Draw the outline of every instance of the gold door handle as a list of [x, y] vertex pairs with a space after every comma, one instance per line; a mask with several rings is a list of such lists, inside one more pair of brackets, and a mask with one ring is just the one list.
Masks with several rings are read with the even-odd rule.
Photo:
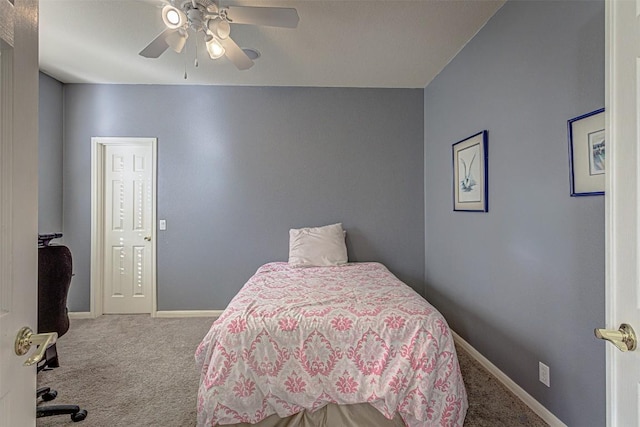
[[606, 340], [614, 344], [617, 348], [623, 352], [630, 351], [634, 351], [637, 347], [637, 341], [635, 333], [631, 326], [623, 323], [618, 330], [596, 329], [594, 331], [596, 337], [600, 339]]
[[27, 327], [24, 327], [18, 332], [15, 343], [15, 351], [16, 355], [21, 356], [27, 354], [32, 345], [37, 345], [38, 347], [34, 354], [24, 362], [24, 366], [30, 366], [36, 364], [41, 361], [44, 356], [46, 349], [57, 341], [58, 334], [56, 332], [50, 333], [34, 334], [31, 328]]
[[149, 241], [150, 242], [152, 238], [151, 236], [148, 236], [144, 237], [145, 242], [146, 241]]

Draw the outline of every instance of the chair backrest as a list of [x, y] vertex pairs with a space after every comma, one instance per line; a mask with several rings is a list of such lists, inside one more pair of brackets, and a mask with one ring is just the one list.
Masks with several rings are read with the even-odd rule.
[[67, 312], [67, 298], [72, 276], [72, 256], [70, 250], [65, 246], [46, 246], [38, 248], [38, 333], [57, 332], [59, 337], [64, 335], [69, 328], [69, 320]]

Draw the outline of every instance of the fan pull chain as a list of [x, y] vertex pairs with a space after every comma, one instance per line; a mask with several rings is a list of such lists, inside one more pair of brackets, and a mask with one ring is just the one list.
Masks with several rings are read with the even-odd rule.
[[199, 66], [198, 57], [198, 38], [196, 33], [195, 38], [195, 55], [194, 66], [197, 68]]
[[185, 56], [184, 67], [184, 79], [186, 80], [188, 76], [187, 73], [187, 62], [186, 53], [187, 49], [185, 48], [183, 51]]

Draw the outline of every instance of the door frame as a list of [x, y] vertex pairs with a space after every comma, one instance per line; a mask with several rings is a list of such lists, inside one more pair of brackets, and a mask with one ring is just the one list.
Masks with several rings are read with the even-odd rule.
[[104, 229], [105, 225], [104, 212], [104, 166], [106, 147], [116, 145], [145, 146], [152, 146], [152, 192], [153, 196], [152, 211], [152, 233], [151, 250], [152, 262], [151, 281], [151, 294], [152, 302], [151, 317], [157, 317], [157, 237], [157, 184], [157, 138], [151, 137], [91, 137], [91, 252], [90, 317], [95, 318], [101, 316], [104, 311], [103, 301], [104, 281]]
[[[614, 209], [612, 196], [615, 190], [613, 183], [613, 163], [611, 154], [615, 149], [611, 143], [613, 134], [611, 127], [612, 89], [613, 64], [611, 59], [612, 49], [612, 44], [615, 38], [613, 32], [615, 28], [611, 2], [606, 1], [605, 6], [605, 138], [608, 143], [605, 161], [605, 270], [605, 327], [613, 327], [615, 306], [613, 302], [614, 300], [613, 272], [611, 268], [614, 260], [611, 251], [613, 243], [611, 233], [613, 229], [612, 216]], [[613, 367], [614, 349], [612, 345], [605, 345], [605, 414], [607, 427], [613, 427], [612, 423], [616, 416], [617, 407], [613, 406], [615, 391], [615, 381], [613, 377]]]
[[[633, 58], [625, 58], [629, 54], [630, 46], [635, 46], [637, 38], [628, 38], [629, 33], [637, 34], [637, 24], [631, 28], [635, 22], [640, 0], [630, 1], [606, 0], [605, 6], [605, 137], [607, 142], [605, 188], [605, 328], [616, 330], [622, 322], [632, 324], [638, 333], [637, 316], [629, 318], [624, 303], [635, 298], [629, 296], [629, 289], [636, 286], [637, 273], [621, 267], [625, 262], [634, 262], [638, 267], [637, 250], [638, 223], [636, 217], [639, 190], [637, 178], [639, 171], [637, 163], [638, 150], [637, 141], [630, 142], [624, 124], [628, 120], [637, 122], [637, 63], [632, 73], [622, 60], [636, 61], [634, 52]], [[605, 345], [606, 398], [606, 426], [611, 427], [619, 425], [630, 425], [624, 410], [628, 405], [629, 388], [620, 382], [620, 377], [629, 358], [638, 359], [638, 351], [622, 353], [610, 344]], [[621, 205], [624, 196], [630, 193], [636, 212], [630, 212]], [[633, 94], [635, 105], [634, 111], [628, 112], [629, 100], [625, 98], [625, 94]], [[622, 151], [632, 143], [636, 145], [634, 152]], [[626, 239], [622, 232], [634, 234], [634, 239]], [[632, 180], [627, 179], [630, 174], [634, 175]], [[632, 156], [633, 163], [626, 160]], [[632, 261], [629, 254], [634, 254]]]

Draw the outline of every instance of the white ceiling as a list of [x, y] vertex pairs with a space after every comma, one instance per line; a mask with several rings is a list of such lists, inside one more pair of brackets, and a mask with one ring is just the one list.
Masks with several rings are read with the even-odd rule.
[[[249, 70], [239, 71], [225, 58], [210, 60], [200, 42], [199, 67], [194, 68], [195, 48], [194, 37], [189, 38], [184, 53], [178, 54], [169, 49], [159, 59], [150, 59], [139, 56], [139, 52], [164, 29], [157, 0], [40, 0], [40, 70], [66, 83], [185, 84], [275, 86], [367, 87], [424, 88], [465, 45], [503, 4], [505, 0], [297, 0], [251, 0], [223, 1], [222, 5], [295, 7], [301, 19], [296, 29], [233, 25], [231, 36], [241, 47], [257, 49], [262, 55]], [[184, 79], [185, 65], [189, 79]]]

